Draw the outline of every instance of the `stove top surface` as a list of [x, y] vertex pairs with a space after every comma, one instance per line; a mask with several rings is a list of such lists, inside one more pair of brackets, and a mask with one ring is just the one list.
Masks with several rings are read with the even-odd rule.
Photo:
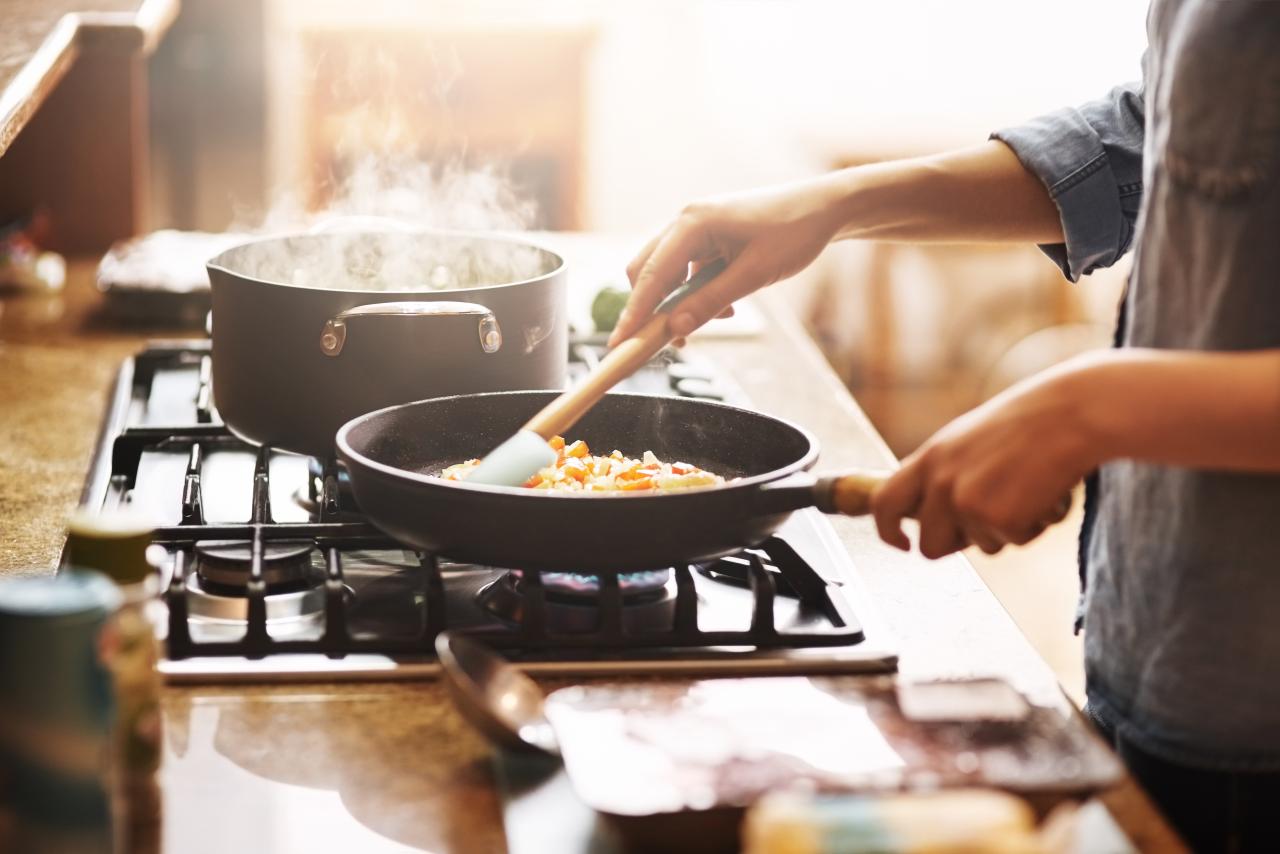
[[[344, 487], [344, 475], [335, 464], [247, 445], [229, 434], [212, 403], [208, 341], [156, 343], [123, 364], [83, 497], [90, 507], [132, 503], [160, 523], [152, 550], [162, 570], [167, 610], [163, 674], [175, 681], [253, 681], [418, 678], [435, 673], [434, 636], [445, 628], [475, 633], [528, 671], [555, 673], [692, 672], [700, 673], [837, 672], [891, 669], [896, 659], [882, 646], [869, 645], [853, 606], [862, 598], [855, 570], [827, 521], [815, 511], [797, 512], [775, 536], [756, 548], [711, 563], [600, 577], [585, 573], [538, 573], [463, 564], [406, 549], [364, 521]], [[708, 366], [668, 355], [636, 373], [624, 390], [716, 398], [742, 405], [744, 396]], [[602, 349], [579, 341], [572, 347], [571, 374], [584, 372]]]

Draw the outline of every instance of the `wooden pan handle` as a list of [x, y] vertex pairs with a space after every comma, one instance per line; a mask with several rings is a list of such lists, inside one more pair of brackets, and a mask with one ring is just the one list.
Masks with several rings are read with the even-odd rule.
[[821, 477], [815, 486], [815, 504], [822, 512], [852, 516], [868, 515], [871, 511], [871, 501], [874, 494], [888, 480], [892, 473], [888, 471], [854, 470], [840, 474]]
[[548, 439], [567, 432], [610, 389], [642, 367], [660, 351], [672, 338], [669, 326], [670, 315], [675, 306], [710, 283], [725, 269], [726, 265], [721, 258], [702, 266], [693, 277], [667, 296], [657, 308], [654, 315], [638, 332], [609, 351], [582, 381], [556, 398], [526, 424], [524, 428]]

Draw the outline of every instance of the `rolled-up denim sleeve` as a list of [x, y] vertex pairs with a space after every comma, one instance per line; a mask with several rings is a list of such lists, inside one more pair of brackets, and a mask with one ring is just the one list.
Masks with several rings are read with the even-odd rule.
[[1106, 97], [1075, 108], [1066, 108], [991, 134], [1011, 148], [1023, 165], [1043, 182], [1060, 213], [1065, 243], [1041, 245], [1041, 249], [1060, 266], [1065, 276], [1072, 281], [1099, 268], [1112, 265], [1126, 253], [1132, 244], [1142, 193], [1142, 160], [1144, 129], [1143, 88], [1141, 81], [1114, 88]]

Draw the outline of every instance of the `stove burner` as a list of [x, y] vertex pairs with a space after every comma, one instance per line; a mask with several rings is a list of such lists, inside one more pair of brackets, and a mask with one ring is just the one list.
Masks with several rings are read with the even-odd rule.
[[[187, 607], [195, 633], [205, 640], [219, 640], [232, 639], [244, 634], [248, 616], [248, 599], [243, 595], [209, 588], [194, 574], [186, 577]], [[267, 623], [272, 637], [279, 639], [306, 632], [322, 623], [324, 604], [324, 588], [316, 586], [282, 592], [270, 592], [264, 597]]]
[[[249, 579], [252, 555], [250, 542], [219, 540], [196, 543], [195, 548], [197, 573], [205, 588], [232, 595], [242, 595]], [[294, 541], [276, 541], [263, 544], [262, 566], [263, 578], [269, 592], [284, 592], [305, 587], [312, 574], [311, 556], [315, 549], [314, 542]]]
[[[597, 576], [577, 573], [546, 573], [542, 575], [548, 628], [554, 631], [570, 633], [591, 632], [599, 629], [600, 611], [598, 605], [600, 580]], [[677, 596], [668, 569], [619, 575], [618, 580], [623, 602], [622, 615], [623, 630], [630, 632], [667, 630], [672, 626]], [[511, 571], [480, 589], [475, 598], [486, 610], [510, 624], [522, 623], [525, 608], [526, 584], [519, 571]]]
[[[542, 574], [542, 582], [551, 597], [559, 596], [593, 599], [599, 596], [600, 584], [600, 576], [584, 573], [553, 572]], [[619, 586], [625, 601], [629, 601], [638, 596], [662, 590], [671, 578], [671, 569], [661, 569], [628, 573], [618, 575]], [[519, 579], [522, 575], [518, 569], [512, 572]]]

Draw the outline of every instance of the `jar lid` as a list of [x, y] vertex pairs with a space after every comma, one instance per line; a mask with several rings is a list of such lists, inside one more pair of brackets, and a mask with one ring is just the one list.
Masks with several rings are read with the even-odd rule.
[[81, 615], [100, 616], [115, 610], [121, 602], [121, 594], [115, 583], [101, 573], [65, 567], [55, 575], [23, 576], [0, 579], [0, 617], [22, 617], [39, 618], [62, 617]]
[[92, 510], [82, 507], [68, 519], [68, 537], [64, 557], [67, 565], [101, 571], [119, 584], [135, 584], [148, 578], [154, 571], [146, 555], [154, 530], [154, 523], [133, 509]]

